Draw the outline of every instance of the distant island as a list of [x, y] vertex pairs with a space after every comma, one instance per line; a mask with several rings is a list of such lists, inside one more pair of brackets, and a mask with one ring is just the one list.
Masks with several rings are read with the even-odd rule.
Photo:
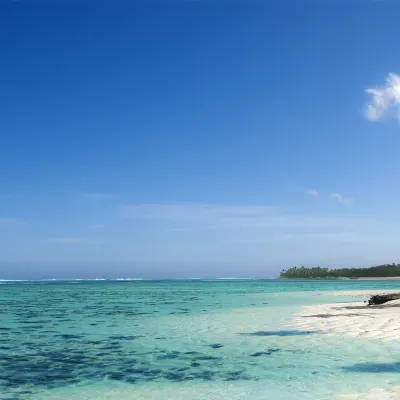
[[317, 267], [305, 268], [307, 267], [294, 267], [284, 270], [280, 274], [280, 278], [289, 278], [312, 279], [335, 279], [346, 278], [350, 279], [367, 278], [393, 278], [400, 277], [400, 264], [396, 264], [387, 264], [365, 268], [353, 268], [333, 269]]

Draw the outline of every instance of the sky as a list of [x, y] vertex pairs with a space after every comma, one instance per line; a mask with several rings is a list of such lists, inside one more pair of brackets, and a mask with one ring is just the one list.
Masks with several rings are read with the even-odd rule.
[[188, 0], [105, 1], [101, 0], [0, 0], [0, 203], [0, 279], [124, 277], [164, 278], [225, 277], [275, 277], [282, 268], [298, 265], [331, 267], [364, 266], [400, 261], [400, 188], [398, 181], [400, 166], [400, 53], [398, 49], [400, 5], [399, 1], [345, 0], [260, 1]]

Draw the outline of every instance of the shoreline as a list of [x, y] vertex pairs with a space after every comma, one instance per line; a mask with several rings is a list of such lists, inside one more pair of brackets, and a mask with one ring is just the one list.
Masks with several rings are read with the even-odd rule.
[[[306, 306], [302, 307], [301, 311], [293, 317], [290, 327], [302, 332], [316, 332], [329, 335], [339, 335], [356, 338], [365, 339], [374, 339], [382, 341], [395, 341], [400, 342], [400, 325], [398, 322], [398, 318], [400, 311], [400, 300], [395, 300], [381, 305], [373, 306], [367, 306], [361, 299], [367, 300], [369, 296], [376, 294], [386, 294], [400, 291], [398, 290], [351, 290], [349, 291], [341, 291], [329, 292], [330, 295], [352, 297], [359, 299], [353, 302], [325, 304]], [[400, 387], [393, 387], [387, 390], [380, 388], [372, 389], [364, 393], [350, 393], [342, 395], [339, 398], [343, 400], [400, 400]]]
[[325, 277], [317, 278], [297, 277], [299, 278], [294, 277], [290, 278], [286, 277], [280, 277], [276, 279], [281, 279], [283, 280], [288, 279], [288, 280], [292, 279], [301, 280], [331, 280], [338, 281], [336, 280], [353, 281], [365, 280], [378, 281], [393, 281], [400, 280], [400, 276], [395, 276], [391, 277], [356, 277], [352, 278], [346, 277]]
[[400, 277], [398, 276], [394, 277], [363, 277], [355, 278], [355, 280], [390, 280], [400, 280]]
[[[294, 316], [291, 325], [298, 330], [303, 331], [315, 331], [327, 334], [339, 334], [347, 336], [364, 338], [371, 338], [385, 340], [395, 340], [400, 342], [400, 325], [398, 322], [400, 304], [400, 300], [395, 300], [381, 305], [367, 306], [364, 302], [355, 300], [354, 302], [338, 303], [304, 306], [299, 313]], [[329, 292], [330, 295], [352, 297], [367, 300], [371, 296], [375, 294], [387, 294], [397, 292], [399, 290], [351, 290], [349, 291], [339, 291]]]
[[342, 400], [400, 400], [400, 387], [393, 387], [392, 389], [386, 390], [380, 388], [372, 389], [367, 392], [363, 393], [351, 393], [343, 395], [339, 398]]

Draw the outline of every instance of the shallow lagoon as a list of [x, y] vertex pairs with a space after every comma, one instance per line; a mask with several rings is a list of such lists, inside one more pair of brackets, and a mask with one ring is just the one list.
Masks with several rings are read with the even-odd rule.
[[400, 386], [400, 369], [398, 365], [400, 344], [396, 342], [383, 343], [377, 340], [347, 338], [300, 332], [288, 328], [288, 322], [302, 305], [343, 301], [348, 299], [329, 296], [329, 290], [375, 289], [400, 288], [400, 281], [330, 281], [231, 280], [227, 281], [167, 281], [87, 282], [83, 281], [47, 282], [3, 282], [0, 286], [0, 399], [51, 400], [182, 399], [331, 399], [342, 393], [363, 392], [375, 387]]

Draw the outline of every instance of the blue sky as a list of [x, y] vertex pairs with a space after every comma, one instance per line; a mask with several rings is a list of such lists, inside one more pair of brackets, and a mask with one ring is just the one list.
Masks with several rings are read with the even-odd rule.
[[0, 67], [0, 278], [89, 277], [128, 277], [275, 276], [281, 268], [297, 264], [332, 266], [362, 266], [400, 260], [400, 220], [398, 174], [400, 167], [400, 53], [398, 48], [400, 4], [396, 1], [342, 0], [328, 1], [136, 1], [0, 1], [1, 62]]

